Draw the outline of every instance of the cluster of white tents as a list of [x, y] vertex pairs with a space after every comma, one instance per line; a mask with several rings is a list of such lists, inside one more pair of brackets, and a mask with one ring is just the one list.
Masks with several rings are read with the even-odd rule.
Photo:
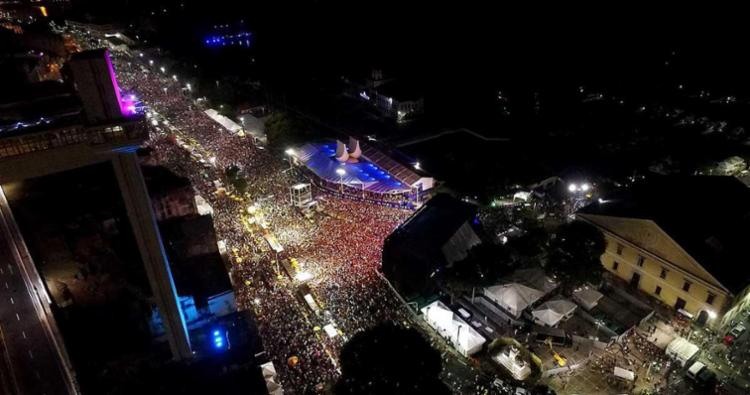
[[[549, 288], [542, 291], [516, 282], [509, 283], [488, 287], [483, 290], [484, 295], [508, 313], [517, 319], [520, 318], [523, 312], [531, 307], [556, 287], [551, 285]], [[560, 322], [571, 317], [577, 308], [576, 304], [570, 301], [563, 299], [555, 299], [543, 303], [532, 310], [531, 314], [535, 322], [540, 325], [555, 326]]]
[[440, 301], [436, 301], [420, 309], [425, 321], [442, 336], [450, 341], [459, 352], [465, 356], [469, 356], [481, 350], [486, 339], [473, 328], [459, 317], [453, 313], [451, 309]]

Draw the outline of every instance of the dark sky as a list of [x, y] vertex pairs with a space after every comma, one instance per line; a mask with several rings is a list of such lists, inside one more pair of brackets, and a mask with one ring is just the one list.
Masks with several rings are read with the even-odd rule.
[[[314, 1], [152, 0], [123, 0], [126, 12], [146, 14], [165, 7], [170, 10], [165, 19], [172, 23], [171, 32], [161, 30], [160, 35], [172, 34], [175, 41], [184, 41], [187, 46], [196, 45], [207, 27], [214, 23], [236, 23], [242, 19], [255, 35], [256, 48], [270, 67], [294, 74], [325, 72], [338, 73], [361, 66], [379, 65], [429, 80], [458, 85], [475, 83], [535, 86], [588, 84], [628, 90], [685, 79], [692, 83], [731, 90], [750, 91], [747, 76], [750, 64], [747, 59], [745, 23], [736, 19], [744, 14], [731, 10], [689, 9], [685, 6], [657, 9], [653, 5], [632, 3], [620, 8], [582, 5], [550, 8], [542, 3], [521, 7], [478, 1]], [[109, 2], [77, 0], [94, 4], [108, 3], [103, 13], [117, 19], [126, 13], [114, 13]]]

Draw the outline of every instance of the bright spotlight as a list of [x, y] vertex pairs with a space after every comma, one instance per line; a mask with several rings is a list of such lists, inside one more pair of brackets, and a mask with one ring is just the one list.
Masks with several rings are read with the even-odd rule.
[[581, 190], [585, 192], [589, 190], [590, 189], [590, 185], [587, 183], [583, 183], [581, 186]]
[[577, 184], [571, 183], [568, 187], [569, 192], [574, 192], [578, 190]]

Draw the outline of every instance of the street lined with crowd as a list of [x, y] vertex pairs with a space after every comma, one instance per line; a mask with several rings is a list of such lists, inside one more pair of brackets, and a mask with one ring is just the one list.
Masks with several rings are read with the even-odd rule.
[[[319, 189], [314, 190], [322, 208], [312, 219], [291, 205], [288, 197], [289, 187], [304, 179], [299, 172], [290, 171], [284, 159], [255, 144], [251, 138], [230, 133], [207, 116], [199, 102], [192, 99], [189, 91], [175, 77], [137, 56], [115, 55], [113, 61], [123, 91], [135, 95], [145, 106], [151, 130], [148, 146], [154, 161], [190, 179], [196, 191], [211, 204], [217, 237], [225, 241], [231, 262], [230, 270], [239, 307], [254, 310], [265, 349], [279, 372], [281, 382], [286, 393], [303, 393], [322, 389], [338, 377], [337, 355], [345, 341], [358, 332], [384, 321], [394, 321], [410, 325], [410, 314], [377, 272], [384, 238], [409, 215], [410, 211], [325, 194]], [[242, 195], [224, 190], [224, 169], [235, 165], [248, 182], [248, 191]], [[289, 258], [296, 258], [299, 271], [310, 275], [304, 282], [287, 275], [279, 268]], [[306, 287], [321, 307], [322, 313], [317, 315], [300, 299], [300, 286]], [[275, 252], [263, 236], [272, 232], [284, 249], [281, 253]], [[254, 216], [263, 218], [264, 226], [248, 223], [248, 206], [253, 206]], [[333, 337], [320, 328], [331, 323], [337, 332]], [[458, 378], [454, 378], [454, 388], [462, 388]], [[476, 385], [474, 377], [468, 385]]]

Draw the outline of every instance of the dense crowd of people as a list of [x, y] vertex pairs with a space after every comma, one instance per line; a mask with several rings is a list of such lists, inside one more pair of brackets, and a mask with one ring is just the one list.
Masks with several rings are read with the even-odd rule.
[[[198, 193], [211, 204], [218, 238], [225, 241], [230, 254], [238, 304], [255, 312], [264, 346], [278, 371], [286, 392], [293, 393], [319, 389], [335, 380], [338, 374], [336, 356], [346, 340], [356, 333], [383, 321], [408, 322], [409, 314], [378, 273], [383, 239], [410, 214], [406, 210], [338, 197], [315, 189], [322, 210], [308, 217], [289, 203], [289, 187], [302, 180], [301, 173], [289, 170], [283, 158], [255, 145], [251, 138], [231, 133], [209, 118], [176, 79], [141, 59], [122, 56], [113, 59], [121, 87], [146, 103], [151, 129], [149, 144], [156, 162], [191, 180]], [[221, 193], [225, 169], [235, 165], [248, 182], [248, 191], [242, 195], [230, 191]], [[298, 262], [298, 270], [311, 275], [303, 284], [279, 270], [281, 263], [292, 258]], [[305, 287], [321, 307], [320, 314], [312, 310], [301, 300], [300, 286]], [[282, 253], [274, 252], [263, 236], [271, 232], [285, 249]], [[333, 324], [338, 334], [332, 337], [320, 328]], [[256, 221], [249, 221], [248, 208], [254, 206], [254, 218], [262, 218], [263, 226]]]

